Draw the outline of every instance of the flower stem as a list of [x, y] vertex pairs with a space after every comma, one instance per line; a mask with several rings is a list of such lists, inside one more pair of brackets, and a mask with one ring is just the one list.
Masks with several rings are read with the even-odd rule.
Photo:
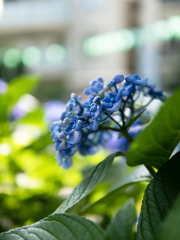
[[152, 167], [145, 164], [146, 165], [144, 165], [153, 177], [154, 177], [156, 173], [154, 169]]
[[126, 129], [127, 128], [121, 128], [121, 133], [125, 136], [123, 137], [127, 137], [126, 138], [130, 144], [131, 143], [133, 142], [133, 139]]

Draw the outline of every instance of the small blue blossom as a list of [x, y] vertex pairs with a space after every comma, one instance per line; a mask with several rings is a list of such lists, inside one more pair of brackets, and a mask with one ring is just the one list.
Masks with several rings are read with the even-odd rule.
[[[165, 98], [162, 91], [155, 90], [155, 86], [148, 84], [148, 78], [141, 78], [137, 75], [128, 75], [125, 77], [119, 74], [114, 76], [111, 81], [106, 81], [103, 86], [103, 79], [99, 77], [91, 81], [89, 87], [83, 91], [89, 97], [85, 102], [81, 102], [81, 97], [73, 93], [71, 94], [71, 98], [67, 103], [65, 109], [61, 114], [58, 120], [53, 122], [50, 127], [55, 149], [57, 152], [56, 158], [59, 166], [61, 166], [65, 169], [68, 169], [72, 164], [72, 159], [75, 153], [78, 151], [83, 155], [94, 154], [98, 151], [99, 146], [103, 146], [106, 142], [110, 143], [109, 140], [114, 132], [120, 133], [122, 128], [127, 130], [129, 129], [129, 135], [133, 138], [136, 136], [140, 129], [140, 125], [129, 128], [128, 123], [134, 116], [144, 109], [148, 105], [141, 106], [137, 106], [134, 104], [138, 99], [141, 93], [145, 96], [150, 96], [150, 103], [154, 98], [158, 98], [164, 102]], [[119, 150], [126, 152], [129, 146], [128, 140], [124, 137], [121, 137], [117, 142]], [[127, 109], [132, 114], [126, 114]]]
[[148, 92], [148, 95], [154, 97], [152, 98], [160, 99], [162, 101], [166, 101], [167, 98], [166, 97], [161, 90], [156, 90], [155, 92], [154, 88], [151, 87]]
[[141, 78], [137, 75], [127, 75], [125, 78], [126, 82], [133, 84], [133, 85], [144, 86], [147, 84], [148, 80], [147, 78], [141, 79], [143, 78]]

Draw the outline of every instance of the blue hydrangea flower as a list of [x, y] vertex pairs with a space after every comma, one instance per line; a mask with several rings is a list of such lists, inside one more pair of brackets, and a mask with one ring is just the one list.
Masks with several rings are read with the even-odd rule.
[[[106, 81], [103, 85], [103, 80], [99, 77], [91, 81], [89, 88], [85, 89], [84, 92], [87, 96], [87, 100], [85, 102], [81, 102], [81, 97], [73, 93], [71, 94], [71, 98], [67, 103], [65, 109], [61, 114], [59, 120], [52, 123], [50, 129], [53, 133], [51, 134], [57, 154], [56, 158], [59, 166], [61, 166], [65, 169], [69, 168], [72, 164], [73, 155], [78, 151], [83, 155], [90, 154], [94, 154], [98, 151], [98, 147], [101, 146], [111, 138], [113, 131], [117, 132], [121, 132], [121, 128], [128, 129], [128, 124], [130, 120], [144, 108], [148, 105], [137, 107], [135, 103], [137, 101], [141, 92], [144, 96], [148, 96], [151, 98], [150, 103], [155, 97], [165, 101], [165, 97], [161, 91], [154, 90], [156, 86], [148, 84], [148, 78], [141, 78], [137, 75], [129, 75], [125, 77], [119, 74], [114, 76], [111, 81]], [[118, 141], [122, 143], [119, 147], [119, 151], [121, 150], [127, 151], [128, 143], [124, 136]], [[128, 130], [132, 138], [136, 135], [135, 134], [132, 127]], [[125, 113], [130, 110], [130, 114]], [[122, 150], [123, 144], [125, 145]]]

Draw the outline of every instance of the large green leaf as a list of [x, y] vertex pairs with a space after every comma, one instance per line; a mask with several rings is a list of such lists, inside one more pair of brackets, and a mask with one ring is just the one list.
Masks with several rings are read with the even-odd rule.
[[102, 229], [94, 223], [84, 218], [73, 215], [65, 214], [56, 214], [29, 226], [24, 227], [9, 231], [1, 234], [0, 236], [0, 240], [41, 240], [39, 239], [46, 240], [85, 240], [83, 239], [90, 240], [103, 240], [105, 235]]
[[119, 154], [114, 153], [110, 155], [105, 159], [105, 160], [101, 162], [95, 167], [93, 169], [76, 187], [70, 195], [60, 206], [55, 212], [56, 213], [63, 213], [65, 212], [77, 203], [83, 198], [92, 190], [95, 188], [98, 183], [102, 180], [109, 170], [116, 155], [121, 155]]
[[179, 240], [180, 238], [180, 196], [178, 196], [173, 207], [165, 219], [162, 223], [162, 224], [158, 230], [157, 237], [158, 240]]
[[134, 166], [142, 164], [152, 166], [158, 169], [167, 161], [180, 140], [180, 116], [179, 112], [180, 100], [180, 88], [173, 96], [169, 98], [165, 104], [161, 109], [158, 114], [150, 124], [144, 131], [140, 133], [136, 140], [132, 143], [131, 147], [127, 155], [127, 164], [130, 166]]
[[174, 201], [180, 192], [180, 152], [179, 152], [171, 158], [158, 172], [148, 186], [145, 193], [142, 205], [140, 217], [138, 227], [138, 240], [151, 240], [155, 239], [156, 232], [160, 223], [165, 217], [172, 205]]
[[121, 191], [127, 187], [139, 182], [145, 182], [143, 181], [150, 182], [151, 178], [148, 171], [147, 170], [144, 166], [139, 166], [136, 168], [126, 176], [122, 178], [120, 176], [118, 180], [117, 178], [117, 183], [110, 189], [106, 195], [97, 201], [90, 205], [85, 207], [82, 210], [82, 212], [85, 212], [94, 207], [103, 203], [105, 203], [113, 201], [113, 199], [115, 199], [117, 195], [121, 194]]
[[106, 232], [107, 234], [106, 240], [134, 240], [135, 238], [135, 231], [134, 233], [136, 216], [135, 204], [133, 199], [130, 199], [124, 206], [120, 208], [120, 209], [116, 214], [114, 218], [109, 225]]

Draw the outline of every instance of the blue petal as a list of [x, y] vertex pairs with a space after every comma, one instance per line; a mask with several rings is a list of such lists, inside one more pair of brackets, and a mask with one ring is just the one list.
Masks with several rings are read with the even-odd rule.
[[121, 94], [121, 89], [119, 87], [116, 97], [115, 95], [115, 100], [116, 102], [120, 100], [122, 93]]
[[73, 145], [79, 143], [81, 139], [82, 135], [82, 132], [80, 131], [75, 131], [69, 135], [68, 142]]
[[107, 111], [114, 112], [118, 111], [121, 107], [122, 103], [122, 99], [120, 99], [117, 103], [116, 102], [112, 108], [108, 108]]
[[63, 120], [65, 119], [66, 115], [66, 111], [65, 111], [61, 113], [60, 120], [64, 121]]
[[88, 149], [88, 153], [89, 155], [93, 155], [96, 154], [99, 149], [98, 146], [95, 146], [94, 145], [90, 146], [90, 148]]
[[72, 157], [70, 156], [68, 156], [68, 159], [67, 157], [63, 163], [62, 167], [64, 168], [62, 169], [69, 169], [72, 165]]
[[75, 103], [74, 102], [74, 99], [70, 99], [67, 103], [66, 105], [71, 104]]
[[108, 102], [102, 102], [102, 106], [105, 108], [110, 108], [114, 105], [113, 104], [112, 102], [106, 103]]
[[135, 74], [134, 77], [135, 80], [140, 80], [142, 79], [138, 76], [140, 75]]
[[63, 163], [63, 155], [61, 151], [57, 151], [57, 156], [54, 158], [56, 158], [58, 163], [58, 167], [62, 165]]
[[58, 123], [59, 122], [56, 121], [52, 122], [52, 123], [50, 127], [50, 131], [53, 132], [55, 128], [58, 124]]
[[156, 85], [154, 84], [147, 84], [146, 87], [151, 89], [155, 89]]
[[159, 97], [163, 95], [163, 91], [161, 90], [157, 90], [156, 89], [155, 94]]
[[109, 93], [109, 99], [114, 98], [116, 96], [112, 93]]
[[54, 139], [57, 139], [57, 141], [60, 133], [58, 131], [54, 131], [51, 133], [51, 137]]
[[87, 96], [88, 95], [92, 94], [92, 90], [88, 88], [84, 90], [84, 92]]
[[66, 143], [65, 141], [62, 141], [59, 146], [59, 150], [58, 148], [59, 151], [63, 150], [67, 148]]
[[80, 131], [82, 127], [83, 123], [81, 120], [78, 120], [77, 124], [75, 129], [77, 130], [75, 131]]
[[98, 130], [100, 122], [100, 120], [96, 119], [93, 121], [94, 122], [89, 125], [89, 129], [92, 131], [94, 131]]
[[103, 83], [103, 79], [101, 77], [97, 77], [96, 81], [97, 79], [97, 82]]
[[106, 103], [110, 102], [110, 100], [107, 96], [106, 98], [102, 99], [102, 102], [108, 102]]
[[85, 115], [90, 117], [94, 117], [95, 115], [95, 113], [89, 110], [88, 110], [84, 112]]
[[130, 75], [127, 75], [125, 78], [125, 80], [129, 83], [135, 84], [134, 83], [135, 79], [134, 76]]
[[95, 86], [92, 86], [89, 88], [93, 91], [91, 92], [95, 92], [98, 91], [97, 86], [96, 88], [96, 84]]
[[135, 85], [141, 86], [145, 86], [147, 84], [148, 80], [148, 78], [144, 78], [146, 79], [139, 80], [138, 79], [135, 83]]
[[132, 92], [132, 84], [130, 88], [125, 88], [127, 89], [123, 88], [121, 94], [122, 92], [122, 97], [127, 96]]
[[124, 76], [122, 75], [115, 75], [112, 79], [112, 81], [116, 84], [120, 83], [124, 80]]
[[84, 107], [89, 107], [90, 105], [89, 101], [83, 103]]
[[90, 83], [90, 87], [95, 86], [97, 83], [97, 81], [95, 80], [91, 80]]
[[103, 86], [99, 81], [96, 85], [97, 92], [98, 90], [99, 92], [102, 88]]
[[73, 128], [69, 125], [65, 130], [66, 133], [70, 132], [72, 129]]
[[54, 145], [55, 150], [58, 151], [60, 143], [62, 143], [58, 140], [57, 140]]
[[79, 95], [77, 98], [80, 102], [82, 100], [82, 96]]
[[164, 102], [168, 99], [167, 98], [165, 95], [163, 95], [159, 97], [160, 100]]

